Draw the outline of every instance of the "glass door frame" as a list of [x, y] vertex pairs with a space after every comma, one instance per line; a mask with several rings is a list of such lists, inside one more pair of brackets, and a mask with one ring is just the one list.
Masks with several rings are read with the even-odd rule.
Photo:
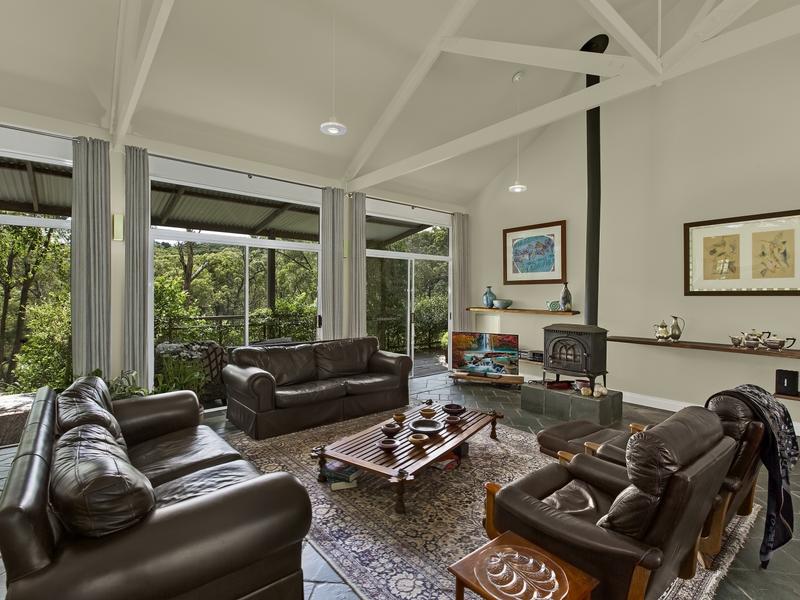
[[[404, 252], [370, 249], [365, 250], [367, 258], [379, 258], [401, 260], [407, 261], [408, 274], [406, 319], [407, 323], [407, 352], [412, 361], [411, 375], [413, 379], [415, 370], [414, 355], [416, 337], [414, 325], [414, 310], [416, 298], [415, 289], [415, 261], [431, 261], [446, 262], [448, 266], [448, 340], [451, 339], [453, 321], [452, 316], [453, 312], [452, 301], [452, 263], [450, 255], [452, 248], [452, 237], [450, 236], [449, 243], [448, 256], [444, 256]], [[449, 366], [452, 361], [452, 344], [448, 342], [447, 358]]]

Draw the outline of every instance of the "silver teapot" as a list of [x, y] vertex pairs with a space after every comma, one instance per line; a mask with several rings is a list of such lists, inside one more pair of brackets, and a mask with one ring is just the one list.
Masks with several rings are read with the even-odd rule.
[[670, 329], [663, 319], [659, 325], [653, 325], [655, 338], [659, 342], [665, 342], [671, 339], [671, 334]]
[[767, 331], [762, 332], [752, 329], [749, 333], [741, 332], [743, 337], [743, 345], [748, 348], [755, 349], [761, 346], [765, 340], [771, 336], [771, 332]]
[[781, 350], [790, 348], [796, 343], [796, 338], [788, 337], [790, 338], [780, 338], [771, 336], [765, 339], [762, 339], [762, 342], [768, 349], [773, 350], [781, 351]]

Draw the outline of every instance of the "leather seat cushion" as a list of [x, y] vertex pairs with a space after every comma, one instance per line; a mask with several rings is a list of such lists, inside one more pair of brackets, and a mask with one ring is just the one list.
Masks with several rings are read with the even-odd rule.
[[238, 483], [259, 477], [260, 473], [252, 464], [244, 460], [237, 460], [201, 469], [155, 487], [156, 504], [157, 508], [168, 506], [188, 499], [204, 495]]
[[120, 425], [114, 416], [93, 398], [76, 395], [69, 395], [65, 393], [58, 396], [56, 412], [57, 416], [57, 431], [62, 434], [82, 425], [94, 424], [102, 427], [109, 431], [119, 444], [125, 447], [125, 443]]
[[215, 465], [241, 459], [241, 455], [207, 426], [200, 426], [178, 430], [143, 442], [129, 448], [128, 453], [133, 465], [144, 473], [154, 487], [192, 472]]
[[365, 374], [356, 375], [345, 378], [346, 391], [348, 395], [357, 395], [373, 393], [394, 390], [400, 387], [400, 381], [398, 376], [389, 374], [375, 373], [363, 373]]
[[241, 367], [253, 366], [269, 372], [275, 378], [277, 386], [291, 385], [297, 383], [312, 381], [317, 378], [317, 366], [315, 360], [315, 352], [313, 346], [308, 344], [296, 345], [298, 346], [283, 347], [279, 346], [269, 347], [243, 347], [234, 349], [232, 355], [233, 363]]
[[347, 392], [345, 384], [343, 380], [333, 380], [329, 381], [316, 381], [301, 383], [279, 387], [275, 391], [275, 403], [278, 408], [294, 408], [300, 406], [311, 405], [345, 396]]
[[601, 444], [605, 440], [620, 434], [621, 432], [605, 428], [593, 422], [578, 420], [558, 424], [541, 430], [537, 435], [538, 442], [542, 450], [551, 455], [556, 456], [558, 451], [566, 451], [576, 454], [584, 452], [583, 441], [594, 441]]
[[50, 476], [50, 500], [55, 512], [68, 531], [77, 535], [99, 537], [127, 528], [137, 522], [155, 508], [155, 495], [150, 481], [131, 464], [125, 451], [105, 428], [93, 423], [72, 428], [57, 441], [54, 453], [54, 460]]
[[317, 378], [323, 380], [338, 377], [346, 377], [367, 372], [369, 360], [378, 349], [378, 339], [373, 337], [321, 342], [314, 345], [317, 369]]
[[544, 498], [542, 502], [561, 512], [566, 513], [591, 523], [595, 523], [608, 512], [613, 500], [608, 494], [579, 479], [573, 479], [566, 485]]

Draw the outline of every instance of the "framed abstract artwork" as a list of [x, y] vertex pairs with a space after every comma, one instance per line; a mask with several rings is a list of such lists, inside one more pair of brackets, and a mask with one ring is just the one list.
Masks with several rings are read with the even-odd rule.
[[800, 248], [800, 210], [703, 221], [684, 224], [684, 295], [800, 295], [800, 266], [797, 259], [797, 252]]
[[565, 283], [567, 270], [566, 255], [566, 221], [553, 222], [512, 228], [503, 230], [503, 257], [504, 285], [524, 284]]

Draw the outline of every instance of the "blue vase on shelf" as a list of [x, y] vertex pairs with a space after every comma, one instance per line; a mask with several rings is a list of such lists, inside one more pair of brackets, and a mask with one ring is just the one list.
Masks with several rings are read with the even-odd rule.
[[491, 286], [487, 286], [482, 298], [483, 305], [488, 308], [493, 308], [493, 303], [497, 296], [493, 292]]

